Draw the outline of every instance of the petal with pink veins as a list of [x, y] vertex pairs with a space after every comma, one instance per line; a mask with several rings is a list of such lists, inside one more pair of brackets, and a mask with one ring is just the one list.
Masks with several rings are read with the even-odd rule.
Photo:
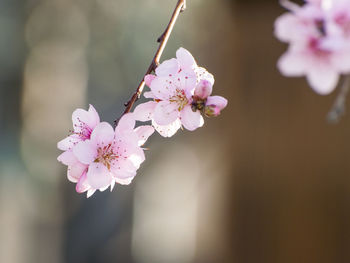
[[178, 107], [179, 107], [177, 103], [172, 103], [168, 101], [160, 101], [155, 108], [154, 115], [154, 120], [157, 124], [162, 125], [167, 125], [171, 123], [177, 119], [179, 115]]
[[185, 106], [183, 110], [181, 112], [181, 122], [184, 127], [188, 130], [192, 131], [198, 128], [199, 127], [203, 126], [204, 122], [204, 121], [199, 111], [192, 112], [191, 106]]

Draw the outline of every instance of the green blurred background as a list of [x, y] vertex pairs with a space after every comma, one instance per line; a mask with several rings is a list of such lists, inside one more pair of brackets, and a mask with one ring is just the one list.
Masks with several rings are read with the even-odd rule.
[[216, 262], [251, 263], [344, 263], [350, 261], [350, 121], [348, 113], [336, 126], [328, 124], [325, 117], [336, 96], [336, 92], [329, 96], [317, 96], [308, 86], [305, 79], [288, 79], [281, 76], [274, 65], [286, 47], [273, 37], [273, 21], [283, 10], [276, 1], [187, 0], [187, 9], [179, 18], [162, 59], [173, 58], [178, 47], [185, 47], [197, 58], [198, 64], [207, 68], [216, 78], [214, 93], [228, 98], [229, 104], [220, 117], [206, 121], [205, 126], [195, 132], [182, 131], [169, 140], [155, 134], [148, 142], [147, 158], [131, 186], [117, 186], [113, 192], [99, 192], [89, 199], [75, 192], [74, 185], [66, 180], [66, 168], [55, 160], [59, 154], [56, 143], [67, 135], [71, 126], [71, 112], [78, 107], [87, 109], [89, 102], [95, 106], [103, 120], [111, 122], [123, 112], [123, 104], [137, 86], [154, 54], [157, 45], [155, 41], [163, 31], [177, 0], [0, 0], [0, 262], [19, 263], [99, 262], [152, 263], [209, 263]]

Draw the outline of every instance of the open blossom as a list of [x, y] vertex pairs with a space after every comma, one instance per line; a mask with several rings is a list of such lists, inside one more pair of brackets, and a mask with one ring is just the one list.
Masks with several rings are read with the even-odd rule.
[[[149, 86], [151, 91], [145, 93], [145, 98], [151, 98], [154, 100], [138, 105], [134, 112], [136, 120], [145, 121], [151, 120], [154, 127], [163, 137], [170, 137], [175, 134], [178, 129], [182, 126], [188, 130], [192, 131], [200, 127], [205, 123], [201, 114], [201, 109], [194, 108], [194, 95], [196, 87], [203, 81], [212, 87], [214, 83], [214, 77], [203, 68], [198, 66], [192, 55], [184, 48], [180, 48], [176, 53], [176, 58], [165, 61], [156, 68], [155, 75], [147, 75], [145, 78], [146, 85]], [[215, 101], [211, 110], [213, 112], [212, 116], [216, 116], [222, 108], [217, 107]]]
[[73, 182], [77, 183], [76, 188], [77, 192], [81, 193], [87, 191], [88, 198], [97, 190], [103, 191], [109, 187], [113, 188], [115, 183], [124, 184], [128, 184], [133, 180], [140, 165], [145, 159], [144, 153], [141, 147], [155, 130], [150, 126], [141, 126], [135, 129], [135, 121], [132, 114], [130, 113], [123, 116], [114, 131], [111, 125], [105, 122], [98, 123], [91, 132], [88, 139], [81, 140], [73, 145], [69, 150], [69, 154], [61, 155], [57, 159], [68, 166], [69, 179]]
[[[278, 18], [275, 23], [275, 35], [282, 41], [290, 44], [288, 50], [278, 61], [278, 69], [286, 76], [303, 76], [305, 75], [311, 87], [319, 94], [328, 94], [334, 90], [341, 74], [346, 74], [350, 73], [350, 44], [345, 33], [347, 29], [347, 18], [350, 14], [349, 1], [342, 1], [338, 0], [330, 1], [325, 0], [323, 1], [309, 1], [304, 5], [288, 13], [284, 14]], [[342, 8], [343, 14], [339, 15], [340, 8], [335, 11], [336, 2], [344, 2], [349, 9]]]
[[[78, 109], [73, 112], [72, 117], [73, 126], [73, 130], [69, 136], [59, 142], [58, 142], [57, 146], [59, 149], [64, 151], [57, 159], [64, 164], [68, 166], [67, 172], [67, 176], [70, 182], [77, 183], [76, 188], [78, 192], [83, 192], [89, 189], [85, 189], [87, 186], [84, 184], [86, 175], [87, 165], [80, 163], [73, 153], [73, 149], [79, 142], [84, 141], [90, 139], [91, 134], [93, 130], [100, 122], [99, 116], [94, 107], [91, 104], [88, 111], [82, 109]], [[90, 192], [87, 194], [91, 194], [91, 190]]]

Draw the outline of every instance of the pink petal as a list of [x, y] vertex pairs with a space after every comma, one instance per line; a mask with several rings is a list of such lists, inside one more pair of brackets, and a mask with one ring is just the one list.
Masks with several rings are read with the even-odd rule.
[[148, 101], [150, 102], [143, 103], [138, 105], [135, 109], [133, 113], [134, 113], [134, 117], [136, 120], [144, 122], [152, 119], [155, 107], [157, 106], [157, 102], [153, 101]]
[[172, 137], [181, 127], [181, 123], [180, 119], [176, 119], [176, 120], [168, 125], [165, 125], [163, 126], [156, 124], [153, 120], [152, 123], [153, 126], [161, 136], [166, 137]]
[[121, 133], [127, 131], [131, 131], [134, 129], [135, 125], [135, 117], [133, 113], [127, 113], [126, 115], [125, 113], [119, 121], [117, 126], [115, 130], [115, 133]]
[[195, 87], [196, 87], [197, 79], [197, 78], [196, 74], [194, 70], [183, 70], [177, 75], [173, 77], [173, 79], [177, 78], [176, 79], [174, 82], [179, 84], [176, 84], [176, 87], [182, 87], [180, 88], [186, 91], [186, 93], [193, 95]]
[[292, 13], [285, 13], [279, 17], [275, 20], [274, 31], [275, 36], [281, 41], [287, 42], [294, 38], [298, 31], [295, 31], [296, 25], [297, 25], [299, 21], [296, 15]]
[[151, 99], [155, 98], [155, 95], [150, 91], [146, 92], [144, 92], [144, 97], [147, 98], [153, 98]]
[[[156, 77], [158, 78], [154, 79], [152, 83], [150, 88], [156, 99], [164, 100], [168, 100], [175, 92], [178, 87], [182, 87], [178, 84], [174, 82], [174, 77]], [[180, 77], [179, 80], [180, 82]]]
[[305, 74], [305, 68], [308, 64], [308, 61], [306, 61], [307, 57], [305, 57], [305, 55], [300, 54], [289, 51], [288, 51], [282, 55], [278, 61], [277, 66], [281, 73], [285, 76], [295, 76], [293, 77], [301, 76]]
[[87, 141], [82, 141], [76, 145], [73, 149], [73, 152], [74, 154], [81, 163], [85, 164], [89, 164], [93, 162], [95, 160], [97, 152], [97, 148], [95, 143], [89, 140], [85, 140]]
[[197, 80], [197, 82], [200, 82], [201, 80], [205, 80], [209, 82], [213, 85], [214, 85], [215, 79], [214, 81], [214, 76], [205, 69], [206, 68], [201, 67], [197, 67], [196, 69], [195, 67], [195, 72]]
[[89, 105], [89, 111], [88, 109], [89, 115], [89, 117], [90, 121], [89, 119], [90, 124], [93, 124], [90, 127], [94, 128], [99, 122], [100, 124], [100, 119], [99, 115], [94, 107], [90, 104]]
[[87, 192], [87, 198], [91, 197], [95, 192], [97, 190], [93, 189], [89, 189]]
[[103, 164], [97, 163], [92, 163], [89, 167], [88, 169], [87, 176], [88, 183], [90, 184], [92, 188], [97, 189], [103, 188], [109, 186], [112, 180], [112, 176], [110, 171]]
[[68, 166], [71, 165], [75, 164], [78, 160], [77, 159], [73, 153], [72, 151], [66, 151], [64, 152], [60, 155], [58, 156], [57, 160], [62, 163]]
[[199, 111], [193, 112], [191, 108], [191, 106], [185, 106], [183, 110], [181, 112], [181, 122], [184, 127], [188, 130], [192, 131], [198, 128], [199, 127], [203, 126], [204, 122], [204, 121]]
[[132, 181], [134, 177], [133, 175], [132, 177], [123, 179], [121, 178], [115, 178], [115, 182], [116, 182], [122, 185], [129, 185]]
[[316, 92], [321, 95], [326, 95], [330, 93], [335, 89], [339, 79], [339, 74], [333, 70], [331, 69], [325, 70], [327, 69], [317, 69], [317, 68], [307, 73], [307, 79], [312, 89]]
[[224, 97], [218, 96], [209, 96], [207, 100], [206, 105], [214, 105], [218, 107], [219, 107], [220, 110], [224, 109], [227, 105], [228, 101]]
[[202, 99], [206, 99], [212, 92], [212, 85], [209, 81], [205, 80], [201, 80], [197, 85], [195, 91], [194, 90], [194, 95], [197, 96]]
[[78, 162], [73, 165], [69, 166], [67, 172], [67, 176], [68, 180], [74, 183], [78, 182], [78, 181], [85, 171], [87, 170], [88, 166], [83, 164], [79, 162]]
[[179, 64], [177, 60], [173, 58], [174, 59], [167, 60], [162, 63], [157, 67], [155, 71], [156, 75], [162, 77], [171, 75], [176, 74], [179, 70], [180, 69]]
[[159, 125], [167, 125], [171, 123], [177, 119], [179, 115], [178, 107], [177, 103], [171, 103], [167, 101], [162, 101], [157, 104], [157, 105], [154, 112], [154, 121]]
[[82, 140], [76, 135], [71, 135], [62, 140], [57, 143], [57, 148], [64, 151], [71, 150], [74, 146], [76, 144]]
[[85, 171], [80, 178], [76, 186], [76, 190], [78, 193], [82, 193], [86, 191], [92, 187], [88, 184], [87, 178], [87, 174], [86, 171]]
[[190, 69], [196, 67], [197, 65], [195, 60], [189, 51], [181, 47], [177, 50], [176, 55], [178, 61], [180, 65], [181, 69]]
[[73, 112], [72, 117], [73, 124], [74, 128], [75, 131], [80, 132], [82, 127], [87, 126], [92, 129], [100, 122], [100, 119], [98, 114], [95, 109], [91, 104], [88, 111], [82, 109], [78, 109]]
[[156, 76], [152, 74], [147, 74], [149, 75], [146, 75], [144, 79], [145, 83], [148, 87], [150, 87], [152, 82], [156, 77]]
[[113, 141], [115, 132], [111, 125], [109, 123], [105, 122], [101, 122], [96, 126], [91, 135], [91, 141], [93, 141], [98, 145], [107, 145]]
[[129, 157], [128, 160], [130, 160], [134, 166], [138, 169], [143, 162], [145, 161], [145, 157], [144, 152], [142, 148], [138, 147], [133, 152]]
[[131, 160], [127, 159], [119, 159], [117, 163], [112, 169], [114, 179], [116, 179], [118, 183], [118, 179], [125, 179], [132, 178], [136, 175], [136, 171], [137, 169], [134, 165]]
[[146, 125], [145, 126], [141, 126], [137, 127], [134, 131], [135, 131], [139, 138], [138, 145], [141, 146], [146, 142], [150, 135], [151, 136], [154, 132], [154, 128], [152, 126]]

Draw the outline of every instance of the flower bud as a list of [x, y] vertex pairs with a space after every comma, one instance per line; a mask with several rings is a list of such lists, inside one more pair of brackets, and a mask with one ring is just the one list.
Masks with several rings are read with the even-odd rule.
[[204, 110], [204, 114], [208, 117], [215, 117], [219, 115], [221, 110], [220, 109], [218, 106], [214, 105], [208, 105], [206, 106], [205, 106]]
[[206, 99], [212, 92], [212, 85], [209, 81], [205, 80], [201, 80], [197, 85], [195, 89], [194, 94], [195, 96], [200, 98], [202, 99]]

